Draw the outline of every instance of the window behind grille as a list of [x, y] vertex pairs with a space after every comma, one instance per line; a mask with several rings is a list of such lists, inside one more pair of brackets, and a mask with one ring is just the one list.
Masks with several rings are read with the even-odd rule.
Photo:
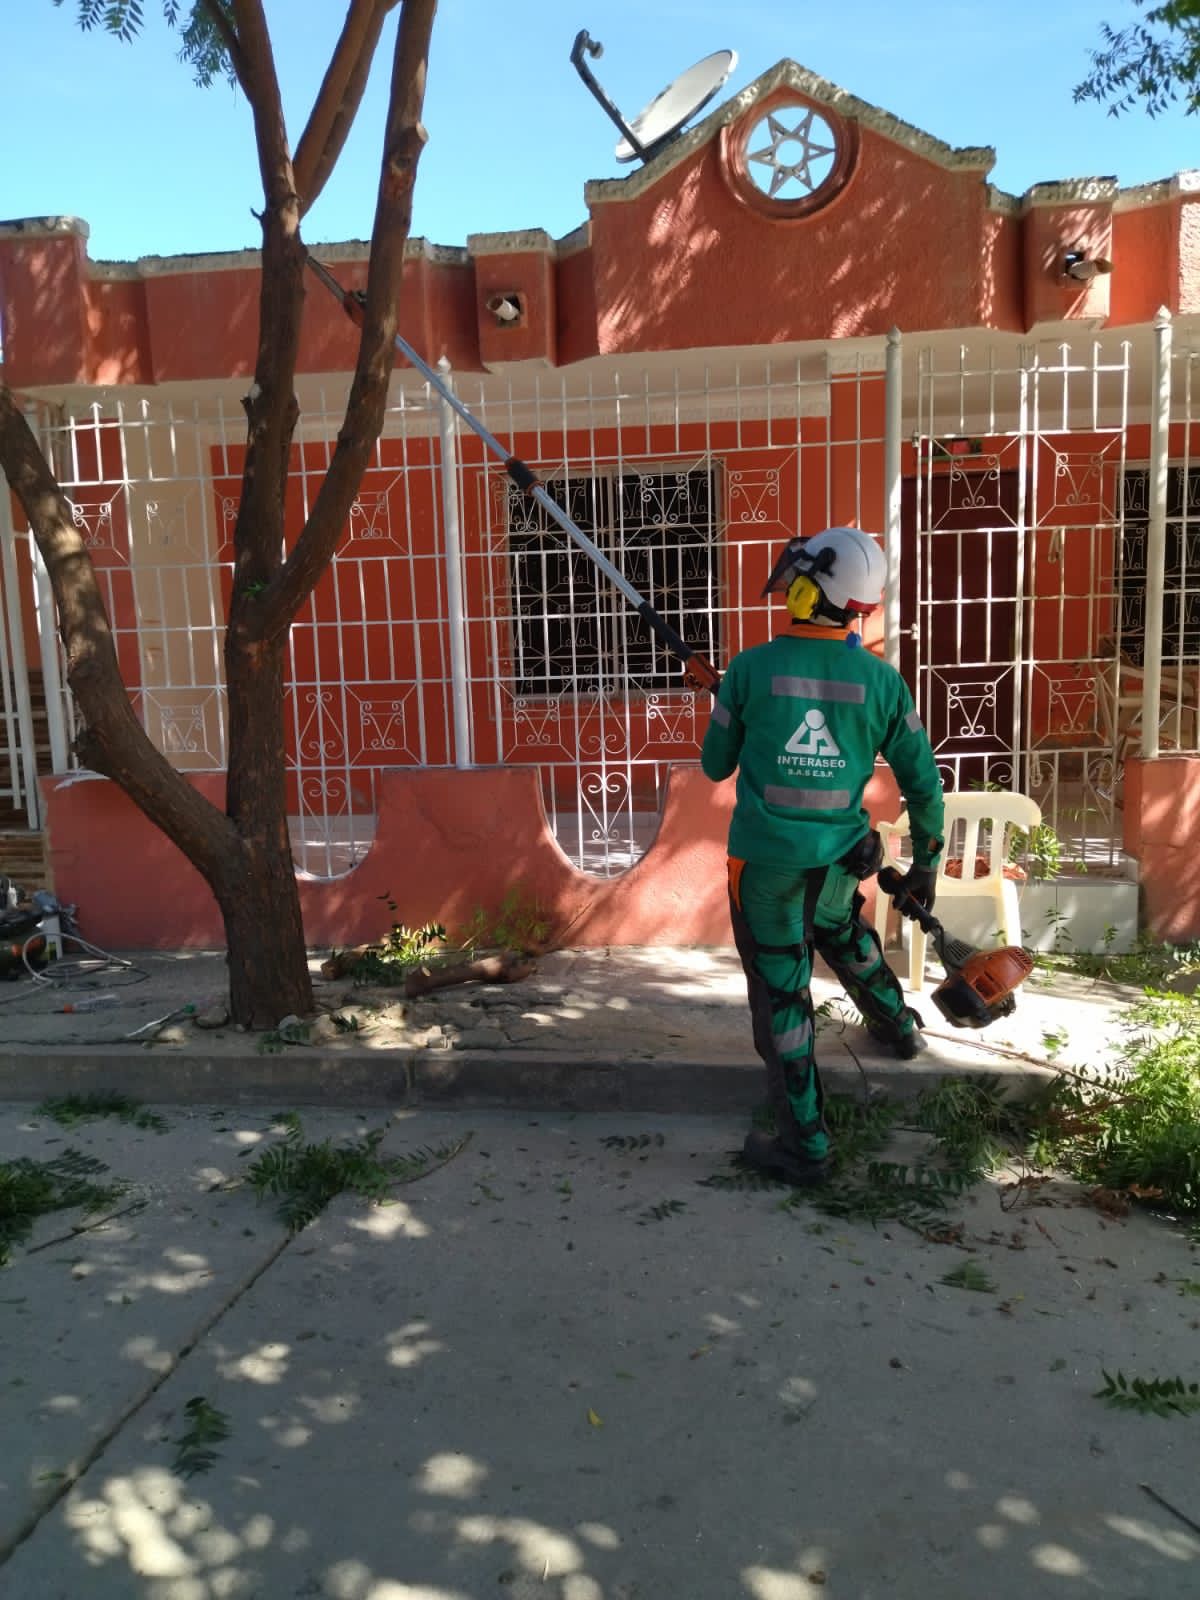
[[[679, 687], [679, 663], [588, 558], [538, 503], [510, 486], [508, 496], [508, 541], [513, 623], [514, 688], [521, 695], [655, 691]], [[686, 466], [630, 469], [591, 477], [551, 476], [544, 482], [548, 492], [686, 642], [711, 659], [717, 652], [717, 525], [715, 472], [711, 462]]]
[[[1165, 579], [1163, 609], [1163, 655], [1167, 658], [1200, 658], [1200, 469], [1171, 468], [1168, 473]], [[1125, 471], [1123, 483], [1124, 525], [1119, 556], [1120, 639], [1122, 651], [1138, 666], [1144, 663], [1148, 525], [1149, 515], [1149, 469], [1138, 468]]]

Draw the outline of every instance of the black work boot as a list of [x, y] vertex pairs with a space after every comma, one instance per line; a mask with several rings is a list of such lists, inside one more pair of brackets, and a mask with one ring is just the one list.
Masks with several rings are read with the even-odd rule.
[[814, 1186], [825, 1182], [831, 1174], [833, 1164], [831, 1155], [820, 1158], [800, 1154], [786, 1147], [779, 1138], [763, 1130], [753, 1130], [746, 1137], [742, 1153], [743, 1162], [755, 1169], [780, 1178], [796, 1186]]
[[923, 1034], [918, 1028], [914, 1028], [907, 1034], [890, 1041], [895, 1056], [901, 1060], [911, 1060], [927, 1050], [928, 1046]]
[[894, 1031], [881, 1024], [869, 1020], [864, 1024], [871, 1037], [890, 1048], [893, 1054], [900, 1060], [911, 1060], [926, 1050], [928, 1046], [921, 1029], [921, 1025], [919, 1017], [914, 1026], [906, 1033]]

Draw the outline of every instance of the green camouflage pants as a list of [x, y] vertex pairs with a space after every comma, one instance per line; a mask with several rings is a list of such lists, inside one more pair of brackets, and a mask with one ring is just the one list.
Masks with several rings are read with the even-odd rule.
[[767, 1067], [769, 1092], [780, 1138], [794, 1151], [820, 1160], [829, 1150], [829, 1140], [822, 1116], [823, 1094], [815, 1058], [815, 1020], [810, 988], [814, 947], [839, 979], [877, 1037], [894, 1041], [911, 1033], [919, 1019], [905, 1004], [899, 984], [885, 961], [876, 933], [861, 920], [860, 880], [838, 865], [809, 869], [745, 863], [730, 858], [730, 907], [735, 939], [747, 979], [755, 1048]]

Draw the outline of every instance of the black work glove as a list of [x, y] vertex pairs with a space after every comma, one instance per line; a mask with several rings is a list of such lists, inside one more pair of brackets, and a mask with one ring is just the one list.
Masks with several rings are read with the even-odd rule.
[[914, 865], [901, 879], [895, 897], [896, 907], [900, 914], [911, 919], [915, 916], [914, 904], [927, 912], [932, 912], [935, 900], [937, 869], [933, 867], [922, 867]]

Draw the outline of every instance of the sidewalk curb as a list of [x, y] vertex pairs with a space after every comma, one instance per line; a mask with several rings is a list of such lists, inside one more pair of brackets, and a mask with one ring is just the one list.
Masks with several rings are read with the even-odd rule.
[[[121, 1093], [149, 1104], [290, 1105], [394, 1105], [409, 1108], [509, 1108], [592, 1112], [707, 1113], [742, 1112], [759, 1103], [765, 1094], [764, 1070], [756, 1060], [671, 1058], [620, 1060], [578, 1053], [463, 1051], [321, 1051], [297, 1046], [278, 1055], [177, 1054], [97, 1047], [29, 1053], [0, 1052], [0, 1101], [37, 1103], [50, 1096], [103, 1091]], [[822, 1081], [831, 1093], [860, 1093], [864, 1081], [895, 1098], [908, 1099], [946, 1077], [1004, 1077], [1015, 1097], [1028, 1094], [1050, 1074], [1031, 1065], [1000, 1063], [981, 1049], [979, 1064], [939, 1060], [932, 1052], [913, 1063], [864, 1057], [862, 1075], [851, 1060], [821, 1063]]]

